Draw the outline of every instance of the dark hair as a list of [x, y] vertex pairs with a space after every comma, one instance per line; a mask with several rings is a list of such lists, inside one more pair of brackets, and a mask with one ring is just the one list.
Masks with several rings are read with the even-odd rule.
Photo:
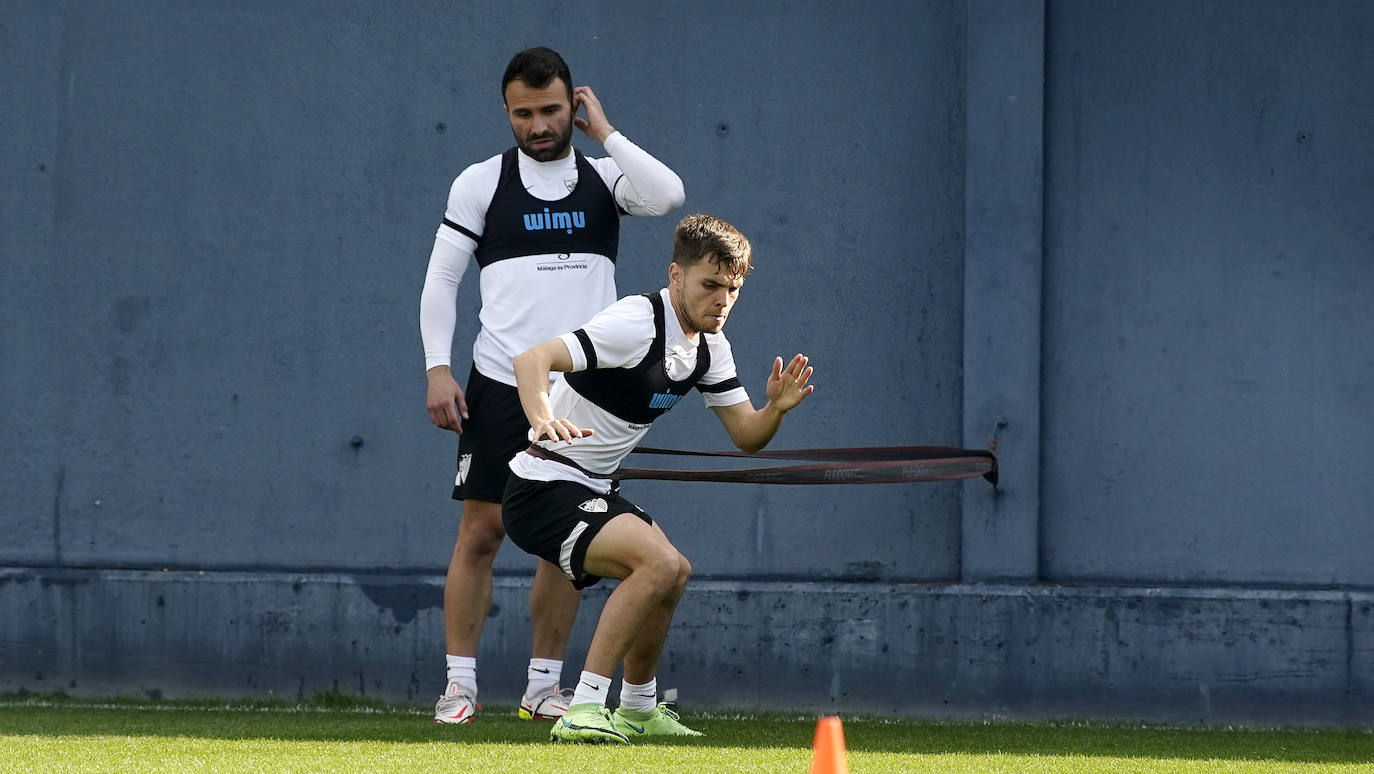
[[568, 66], [559, 54], [551, 49], [542, 46], [524, 50], [514, 55], [506, 69], [501, 84], [501, 91], [504, 102], [507, 84], [518, 79], [531, 88], [545, 88], [556, 78], [562, 78], [567, 88], [570, 103], [572, 98], [572, 83]]
[[684, 217], [676, 227], [672, 261], [686, 268], [706, 258], [727, 275], [745, 277], [752, 270], [752, 247], [747, 238], [733, 226], [714, 216], [700, 213]]

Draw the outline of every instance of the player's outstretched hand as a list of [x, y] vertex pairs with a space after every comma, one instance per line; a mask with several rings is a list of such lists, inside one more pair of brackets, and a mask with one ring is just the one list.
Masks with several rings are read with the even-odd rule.
[[814, 391], [814, 386], [808, 383], [814, 369], [808, 366], [809, 358], [801, 354], [796, 354], [784, 368], [781, 357], [776, 357], [766, 387], [768, 398], [775, 407], [785, 412], [796, 406], [808, 395]]
[[538, 441], [546, 438], [550, 440], [571, 442], [573, 438], [587, 437], [593, 435], [593, 430], [589, 428], [585, 429], [578, 427], [568, 419], [558, 418], [543, 422], [533, 428], [534, 432], [533, 440]]
[[[599, 143], [603, 143], [616, 130], [608, 121], [601, 104], [589, 86], [579, 86], [573, 89], [573, 122], [575, 126], [589, 137]], [[576, 115], [579, 107], [585, 108], [586, 118]]]

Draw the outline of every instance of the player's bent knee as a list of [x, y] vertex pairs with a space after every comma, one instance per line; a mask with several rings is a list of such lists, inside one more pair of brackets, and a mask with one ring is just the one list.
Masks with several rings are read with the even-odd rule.
[[677, 587], [679, 591], [684, 587], [691, 577], [692, 569], [690, 562], [684, 555], [678, 552], [678, 566]]
[[677, 589], [681, 582], [682, 563], [680, 554], [673, 550], [657, 551], [645, 559], [636, 571], [642, 574], [646, 581], [652, 583], [657, 593], [665, 596], [671, 594]]

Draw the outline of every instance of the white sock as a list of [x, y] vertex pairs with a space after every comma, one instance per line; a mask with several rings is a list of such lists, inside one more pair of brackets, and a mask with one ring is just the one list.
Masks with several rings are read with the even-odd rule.
[[447, 673], [447, 679], [449, 683], [458, 683], [461, 692], [466, 693], [475, 699], [477, 694], [476, 663], [476, 657], [464, 657], [452, 655], [446, 655]]
[[620, 709], [637, 712], [653, 712], [657, 706], [657, 695], [656, 678], [651, 678], [647, 683], [639, 685], [633, 684], [623, 680], [620, 695]]
[[563, 662], [559, 660], [532, 658], [527, 669], [527, 687], [524, 695], [524, 699], [530, 699], [549, 692], [558, 689], [561, 677], [561, 671]]
[[571, 704], [594, 703], [604, 708], [612, 678], [595, 674], [584, 670], [581, 674], [575, 694]]

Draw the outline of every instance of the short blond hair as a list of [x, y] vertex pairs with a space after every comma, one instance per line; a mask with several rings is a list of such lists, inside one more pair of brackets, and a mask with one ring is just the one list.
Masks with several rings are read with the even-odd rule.
[[686, 268], [708, 258], [720, 271], [731, 276], [745, 277], [752, 269], [752, 248], [748, 239], [737, 229], [719, 218], [701, 212], [684, 217], [676, 227], [672, 261]]

